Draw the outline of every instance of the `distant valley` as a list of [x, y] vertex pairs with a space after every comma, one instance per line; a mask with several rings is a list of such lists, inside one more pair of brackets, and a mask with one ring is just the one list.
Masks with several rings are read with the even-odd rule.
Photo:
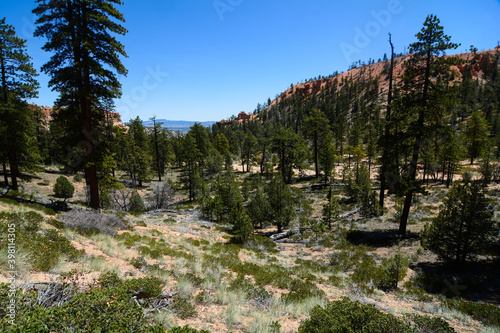
[[[171, 120], [161, 119], [157, 119], [156, 122], [160, 122], [162, 123], [162, 127], [166, 128], [171, 131], [178, 131], [187, 133], [189, 131], [190, 127], [194, 125], [195, 123], [199, 123], [204, 126], [207, 127], [211, 128], [213, 124], [217, 123], [214, 121], [209, 121], [201, 122], [193, 121]], [[153, 121], [149, 120], [145, 121], [143, 121], [143, 125], [146, 127], [153, 127]]]

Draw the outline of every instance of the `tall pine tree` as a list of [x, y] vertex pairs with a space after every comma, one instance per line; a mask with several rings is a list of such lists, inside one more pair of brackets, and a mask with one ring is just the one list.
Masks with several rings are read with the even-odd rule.
[[422, 30], [416, 34], [418, 41], [410, 45], [412, 56], [405, 64], [405, 72], [403, 76], [403, 90], [406, 94], [405, 98], [407, 102], [406, 106], [408, 111], [418, 114], [418, 118], [413, 124], [411, 131], [414, 135], [414, 139], [413, 150], [410, 165], [406, 176], [407, 188], [405, 200], [400, 222], [399, 233], [403, 235], [406, 234], [406, 228], [411, 205], [416, 186], [417, 166], [419, 159], [420, 149], [426, 134], [426, 121], [433, 117], [437, 117], [437, 112], [439, 112], [441, 99], [443, 92], [439, 89], [439, 85], [435, 81], [431, 80], [431, 73], [436, 72], [443, 74], [449, 72], [449, 66], [445, 58], [440, 57], [449, 49], [456, 49], [458, 45], [450, 42], [450, 37], [444, 34], [440, 21], [435, 15], [430, 15], [426, 18]]
[[70, 147], [79, 142], [86, 142], [81, 148], [82, 161], [77, 165], [84, 167], [87, 183], [90, 193], [90, 203], [92, 208], [96, 209], [100, 207], [96, 161], [97, 163], [99, 158], [95, 136], [95, 130], [104, 117], [101, 106], [121, 96], [121, 86], [115, 73], [125, 76], [127, 72], [119, 57], [126, 56], [123, 45], [111, 34], [123, 35], [128, 31], [118, 23], [124, 21], [123, 15], [113, 6], [121, 4], [121, 0], [37, 0], [38, 5], [32, 12], [38, 16], [37, 22], [38, 26], [35, 32], [35, 37], [45, 37], [49, 40], [42, 49], [54, 53], [50, 60], [42, 67], [42, 71], [52, 76], [49, 85], [61, 94], [55, 104], [61, 109], [61, 117], [77, 120], [67, 122], [66, 130], [70, 133], [79, 133], [67, 136]]
[[13, 27], [7, 24], [4, 17], [0, 22], [0, 144], [2, 148], [0, 152], [0, 157], [3, 167], [5, 185], [8, 185], [6, 162], [10, 165], [12, 188], [18, 191], [18, 182], [20, 157], [24, 155], [33, 155], [33, 149], [36, 145], [28, 143], [33, 137], [34, 126], [33, 121], [34, 117], [33, 112], [23, 100], [27, 98], [32, 98], [37, 96], [38, 83], [35, 79], [36, 74], [26, 50], [26, 41], [17, 36]]

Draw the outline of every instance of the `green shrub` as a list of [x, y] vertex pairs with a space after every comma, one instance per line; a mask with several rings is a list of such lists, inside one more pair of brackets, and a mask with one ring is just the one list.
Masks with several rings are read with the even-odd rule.
[[173, 301], [173, 309], [176, 314], [182, 319], [185, 319], [196, 315], [195, 305], [191, 302], [187, 295], [182, 295], [179, 293], [174, 296]]
[[379, 266], [377, 264], [372, 256], [365, 256], [361, 261], [357, 263], [352, 278], [353, 282], [359, 283], [364, 287], [370, 286], [368, 291], [373, 291], [371, 285], [385, 291], [396, 289], [398, 286], [398, 282], [404, 279], [409, 263], [409, 259], [402, 255], [399, 251], [392, 258], [384, 258]]
[[146, 210], [142, 197], [139, 195], [137, 191], [133, 191], [129, 200], [129, 210], [130, 212], [139, 213], [145, 212]]
[[496, 306], [492, 304], [485, 303], [481, 303], [466, 301], [456, 298], [454, 299], [449, 299], [444, 302], [444, 305], [451, 309], [454, 309], [471, 316], [485, 325], [492, 326], [500, 327], [500, 307]]
[[140, 220], [138, 221], [136, 221], [136, 226], [147, 227], [147, 225], [144, 221]]
[[99, 276], [98, 281], [99, 285], [100, 285], [104, 288], [109, 288], [116, 287], [121, 285], [123, 281], [118, 277], [117, 273], [113, 272], [104, 272]]
[[55, 197], [62, 198], [69, 198], [73, 196], [75, 188], [74, 187], [67, 178], [63, 176], [59, 176], [56, 181], [53, 188]]
[[344, 249], [337, 252], [334, 252], [330, 260], [330, 264], [332, 265], [334, 270], [339, 270], [345, 272], [349, 271], [358, 265], [363, 261], [372, 259], [372, 256], [367, 252], [367, 248], [363, 246], [348, 246], [347, 249]]
[[276, 248], [276, 243], [266, 237], [258, 235], [251, 235], [245, 243], [245, 247], [249, 249], [269, 252], [273, 253], [277, 253], [279, 252]]
[[[39, 233], [39, 226], [44, 217], [35, 212], [19, 213], [10, 213], [2, 212], [0, 215], [0, 233], [7, 232], [7, 226], [11, 224], [16, 225], [16, 245], [29, 254], [30, 261], [34, 270], [39, 271], [47, 271], [55, 266], [59, 258], [64, 256], [70, 260], [75, 260], [84, 254], [84, 250], [77, 250], [68, 239], [59, 233], [59, 231], [52, 229], [44, 231], [44, 233]], [[7, 242], [0, 242], [0, 250], [7, 248]]]
[[73, 178], [74, 181], [77, 182], [81, 182], [83, 179], [82, 175], [80, 174], [82, 173], [76, 173]]
[[[59, 333], [70, 332], [131, 332], [156, 333], [165, 332], [165, 328], [161, 325], [149, 325], [142, 308], [130, 300], [130, 295], [119, 288], [105, 288], [101, 289], [95, 289], [89, 292], [78, 294], [71, 299], [71, 301], [61, 306], [46, 308], [36, 305], [36, 294], [32, 293], [23, 294], [19, 291], [16, 296], [17, 310], [14, 327], [7, 322], [9, 318], [3, 316], [0, 320], [0, 330], [19, 333], [24, 332], [55, 332]], [[0, 308], [4, 309], [9, 301], [7, 297], [8, 285], [2, 284], [0, 288]]]
[[56, 219], [52, 218], [51, 218], [47, 220], [47, 223], [53, 226], [58, 229], [63, 229], [64, 227], [64, 223]]
[[280, 295], [282, 300], [287, 303], [299, 303], [308, 298], [317, 297], [324, 298], [326, 294], [313, 283], [309, 281], [303, 281], [299, 279], [293, 279], [290, 284], [289, 289], [289, 293]]
[[84, 250], [77, 250], [68, 239], [59, 233], [59, 231], [51, 229], [53, 230], [45, 230], [45, 236], [36, 233], [22, 238], [21, 243], [24, 249], [26, 249], [32, 254], [33, 268], [37, 271], [48, 271], [56, 265], [59, 258], [65, 256], [70, 260], [74, 261], [80, 257], [85, 253]]
[[130, 260], [131, 265], [137, 269], [142, 269], [143, 267], [147, 267], [148, 264], [144, 258], [144, 257], [139, 256], [141, 257], [134, 258]]
[[9, 224], [15, 224], [16, 232], [23, 232], [32, 233], [36, 232], [40, 229], [40, 225], [44, 220], [43, 216], [38, 213], [33, 211], [28, 211], [30, 212], [18, 213], [0, 212], [0, 220], [8, 223]]
[[426, 333], [424, 332], [441, 333], [452, 333], [456, 332], [446, 321], [441, 318], [435, 317], [426, 316], [415, 314], [407, 314], [407, 319], [411, 321], [411, 326], [413, 326], [416, 332], [421, 332]]
[[411, 331], [404, 322], [400, 320], [391, 314], [386, 314], [378, 310], [372, 305], [361, 304], [358, 300], [354, 302], [344, 298], [343, 300], [328, 303], [325, 308], [317, 306], [311, 311], [310, 318], [302, 322], [298, 330], [299, 333], [330, 333], [334, 332], [351, 333], [363, 332], [378, 333], [410, 333]]
[[156, 297], [160, 295], [163, 287], [161, 280], [155, 277], [146, 277], [144, 278], [139, 278], [127, 280], [123, 282], [125, 290], [128, 292], [136, 293], [140, 293], [142, 298], [152, 298]]
[[264, 287], [260, 286], [256, 286], [250, 281], [242, 276], [238, 276], [235, 280], [232, 281], [229, 287], [229, 290], [240, 290], [244, 292], [248, 298], [260, 304], [269, 304], [269, 303], [273, 296]]
[[382, 290], [386, 291], [395, 289], [398, 287], [398, 283], [403, 280], [406, 274], [409, 264], [409, 258], [402, 255], [399, 248], [397, 252], [393, 257], [388, 258], [384, 258], [378, 269], [379, 269], [379, 273], [380, 279], [377, 283], [377, 287]]

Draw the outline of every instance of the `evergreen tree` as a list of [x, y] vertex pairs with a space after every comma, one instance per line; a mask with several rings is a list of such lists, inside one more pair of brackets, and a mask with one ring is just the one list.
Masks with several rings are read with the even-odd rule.
[[257, 185], [255, 192], [251, 194], [249, 202], [247, 208], [248, 214], [252, 221], [255, 228], [259, 227], [261, 230], [268, 221], [269, 223], [269, 212], [271, 208], [269, 204], [269, 199], [263, 185]]
[[75, 188], [74, 187], [67, 178], [63, 176], [59, 176], [56, 181], [53, 188], [54, 194], [56, 197], [61, 198], [69, 198], [73, 196]]
[[319, 159], [320, 169], [323, 173], [323, 180], [325, 185], [329, 183], [330, 178], [334, 175], [334, 171], [336, 156], [335, 147], [332, 141], [333, 135], [329, 132], [323, 137], [319, 147]]
[[293, 170], [295, 168], [301, 169], [303, 167], [303, 163], [307, 155], [307, 149], [304, 141], [302, 137], [295, 133], [292, 129], [281, 127], [276, 132], [273, 138], [273, 143], [274, 149], [278, 156], [279, 161], [279, 165], [278, 167], [286, 184], [290, 184], [292, 180]]
[[443, 140], [440, 145], [440, 158], [442, 166], [443, 180], [446, 174], [446, 186], [449, 187], [453, 181], [453, 177], [457, 170], [462, 156], [462, 148], [463, 146], [460, 141], [457, 134], [452, 127], [447, 127], [443, 136]]
[[117, 0], [72, 0], [63, 2], [59, 0], [37, 0], [38, 6], [32, 12], [38, 16], [37, 22], [38, 26], [35, 32], [35, 37], [45, 37], [49, 40], [42, 49], [54, 53], [50, 61], [42, 67], [42, 71], [51, 75], [50, 86], [61, 94], [55, 104], [65, 110], [60, 112], [60, 116], [66, 119], [66, 130], [69, 134], [68, 145], [73, 148], [79, 142], [85, 142], [84, 151], [81, 155], [87, 183], [90, 193], [91, 208], [98, 209], [100, 205], [96, 162], [103, 156], [98, 153], [98, 146], [94, 137], [97, 124], [103, 120], [102, 106], [121, 96], [121, 86], [115, 73], [126, 76], [126, 70], [120, 60], [120, 56], [126, 56], [123, 45], [109, 33], [123, 35], [127, 32], [118, 22], [125, 21], [122, 15], [113, 5], [122, 3]]
[[281, 174], [275, 174], [267, 190], [267, 194], [269, 199], [269, 219], [273, 225], [274, 225], [278, 228], [278, 232], [281, 232], [283, 228], [287, 228], [294, 217], [295, 217], [294, 204], [292, 193], [288, 185], [284, 182]]
[[207, 158], [212, 147], [209, 137], [209, 128], [205, 127], [199, 123], [195, 123], [194, 125], [190, 127], [188, 134], [194, 138], [196, 146], [199, 152], [199, 155], [197, 155], [197, 161], [199, 166], [203, 168], [206, 158]]
[[238, 243], [243, 243], [253, 234], [254, 230], [250, 217], [246, 213], [241, 201], [238, 201], [235, 205], [230, 212], [230, 219], [233, 226], [231, 232], [236, 236], [232, 239]]
[[[379, 201], [380, 209], [383, 210], [384, 206], [385, 192], [387, 185], [387, 177], [392, 173], [394, 176], [394, 167], [390, 168], [394, 163], [393, 159], [394, 143], [391, 134], [391, 130], [393, 121], [391, 117], [391, 112], [393, 93], [393, 79], [394, 57], [394, 47], [391, 34], [389, 32], [389, 42], [391, 49], [391, 58], [389, 70], [389, 83], [387, 103], [384, 134], [381, 138], [380, 141], [383, 152], [382, 153], [382, 164], [379, 177], [380, 179], [380, 186]], [[384, 52], [384, 61], [387, 60], [387, 56]]]
[[225, 170], [229, 170], [232, 166], [232, 161], [230, 148], [228, 139], [227, 138], [224, 134], [225, 133], [218, 133], [215, 139], [214, 147], [224, 159], [225, 166]]
[[440, 113], [443, 94], [442, 85], [435, 83], [431, 84], [431, 74], [436, 71], [443, 74], [449, 72], [449, 65], [444, 58], [439, 58], [439, 56], [444, 54], [447, 49], [453, 49], [458, 47], [458, 45], [450, 42], [450, 37], [444, 34], [443, 27], [439, 25], [440, 21], [435, 15], [429, 15], [425, 20], [423, 28], [416, 36], [418, 41], [410, 45], [412, 53], [412, 57], [405, 63], [405, 71], [403, 77], [403, 89], [406, 93], [404, 97], [407, 102], [407, 111], [418, 115], [418, 119], [413, 124], [411, 132], [414, 133], [414, 140], [412, 156], [408, 172], [406, 176], [407, 189], [399, 230], [400, 235], [406, 234], [406, 227], [412, 201], [413, 195], [416, 190], [416, 185], [417, 165], [419, 161], [419, 155], [421, 146], [426, 135], [426, 122], [431, 118], [439, 119], [438, 111]]
[[201, 158], [201, 154], [197, 146], [195, 137], [188, 134], [183, 140], [183, 159], [186, 165], [185, 170], [183, 176], [183, 183], [187, 185], [189, 196], [189, 200], [193, 201], [198, 198], [201, 182], [200, 184], [201, 173], [200, 168], [198, 162]]
[[478, 110], [475, 110], [470, 116], [467, 120], [465, 124], [465, 128], [464, 133], [469, 151], [471, 164], [472, 165], [475, 157], [481, 153], [482, 145], [483, 142], [486, 141], [489, 135], [489, 129], [490, 127], [488, 123]]
[[438, 255], [440, 259], [451, 262], [464, 262], [473, 259], [479, 254], [484, 254], [494, 241], [497, 241], [500, 230], [498, 224], [493, 218], [493, 210], [486, 199], [479, 183], [466, 183], [455, 185], [450, 191], [441, 210], [438, 215], [431, 224], [427, 224], [424, 229], [421, 236], [422, 246], [426, 249], [430, 250]]
[[10, 166], [12, 185], [13, 190], [18, 190], [19, 168], [21, 161], [37, 156], [36, 145], [33, 141], [35, 127], [33, 110], [22, 100], [37, 97], [38, 82], [35, 80], [36, 72], [27, 54], [26, 41], [16, 36], [14, 28], [6, 23], [6, 19], [2, 18], [0, 22], [0, 143], [2, 147], [0, 154], [0, 159], [3, 165], [5, 185], [8, 185], [6, 166], [7, 160]]
[[141, 213], [146, 211], [146, 207], [145, 206], [142, 198], [137, 191], [133, 191], [130, 197], [129, 204], [129, 210], [130, 212]]
[[320, 149], [320, 144], [326, 146], [330, 143], [326, 139], [325, 141], [325, 136], [328, 136], [330, 130], [329, 121], [323, 112], [317, 109], [313, 109], [308, 117], [304, 121], [304, 125], [305, 135], [312, 141], [315, 170], [316, 177], [319, 177], [319, 152], [322, 147]]
[[161, 130], [162, 122], [156, 122], [156, 115], [149, 119], [153, 121], [153, 132], [154, 136], [153, 137], [154, 155], [155, 165], [159, 180], [161, 183], [161, 179], [163, 168], [162, 170], [161, 164], [159, 144], [158, 132], [162, 131]]
[[339, 218], [341, 210], [338, 200], [333, 193], [332, 187], [330, 187], [326, 198], [327, 202], [323, 205], [322, 215], [323, 213], [323, 222], [327, 224], [329, 229], [330, 231], [332, 227], [332, 222], [336, 222]]
[[248, 171], [249, 173], [252, 160], [254, 160], [254, 154], [255, 154], [258, 142], [254, 135], [253, 136], [252, 132], [248, 131], [245, 135], [243, 145], [242, 166], [245, 162], [247, 166], [247, 173]]
[[138, 115], [135, 119], [131, 119], [129, 123], [129, 128], [126, 141], [127, 157], [127, 168], [131, 176], [134, 186], [136, 186], [136, 181], [139, 187], [142, 187], [144, 181], [149, 181], [152, 157], [149, 153], [149, 141], [142, 121]]

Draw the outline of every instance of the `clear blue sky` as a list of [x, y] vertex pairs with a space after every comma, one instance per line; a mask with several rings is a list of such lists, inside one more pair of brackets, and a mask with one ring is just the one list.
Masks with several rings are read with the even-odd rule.
[[[408, 45], [413, 42], [427, 15], [432, 13], [440, 18], [446, 34], [452, 36], [452, 41], [462, 44], [458, 51], [463, 52], [472, 44], [480, 50], [494, 48], [500, 39], [500, 0], [465, 1], [437, 0], [308, 0], [124, 0], [124, 4], [118, 7], [125, 17], [128, 34], [118, 38], [125, 45], [128, 58], [123, 59], [129, 75], [121, 78], [124, 98], [116, 101], [116, 108], [125, 122], [138, 115], [145, 121], [152, 116], [174, 120], [218, 121], [237, 114], [241, 111], [252, 112], [258, 103], [264, 103], [268, 97], [272, 99], [291, 85], [307, 78], [344, 71], [355, 61], [382, 58], [384, 53], [389, 53], [388, 32], [392, 33], [396, 52], [403, 52]], [[40, 49], [46, 40], [32, 37], [34, 17], [31, 11], [35, 6], [34, 0], [0, 0], [0, 17], [7, 17], [7, 23], [13, 25], [20, 36], [28, 40], [28, 50], [37, 69], [49, 60], [50, 54]], [[32, 101], [42, 105], [52, 105], [57, 95], [47, 87], [48, 77], [41, 73], [39, 98]]]

